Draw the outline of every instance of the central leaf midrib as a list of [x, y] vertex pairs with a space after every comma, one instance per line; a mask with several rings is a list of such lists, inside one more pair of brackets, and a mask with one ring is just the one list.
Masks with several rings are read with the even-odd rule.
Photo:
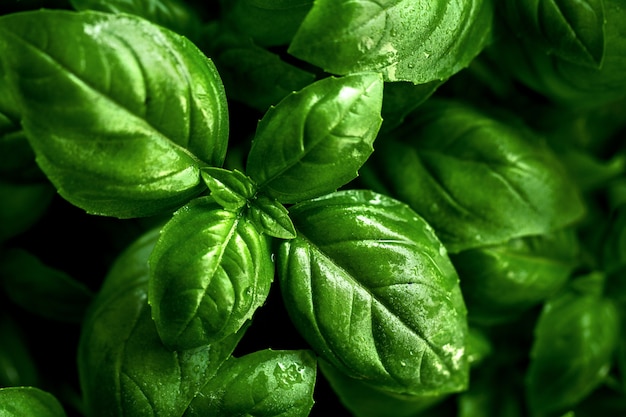
[[[361, 288], [365, 291], [372, 300], [380, 305], [406, 329], [411, 333], [424, 342], [425, 346], [438, 358], [442, 357], [440, 354], [428, 339], [416, 329], [414, 329], [409, 325], [389, 307], [388, 303], [381, 299], [369, 288], [358, 281], [349, 270], [342, 265], [338, 263], [327, 253], [307, 237], [300, 232], [298, 232], [298, 238], [304, 240], [307, 246], [314, 248], [317, 253], [339, 270], [343, 272], [342, 277], [346, 277], [347, 279], [353, 286]], [[447, 365], [443, 360], [442, 362], [446, 367]], [[384, 365], [383, 368], [389, 373]]]
[[[330, 136], [332, 131], [345, 120], [345, 115], [361, 100], [373, 83], [370, 83], [367, 88], [361, 88], [361, 94], [356, 97], [347, 107], [344, 107], [343, 112], [341, 116], [336, 123], [329, 128], [327, 134], [315, 140], [311, 141], [311, 145], [307, 147], [303, 145], [303, 152], [299, 153], [296, 157], [286, 163], [286, 165], [261, 183], [258, 184], [258, 189], [263, 190], [270, 186], [270, 184], [286, 172], [290, 170], [298, 164], [323, 141]], [[311, 113], [319, 106], [323, 99], [327, 98], [328, 94], [322, 97], [314, 103], [311, 109], [307, 114], [302, 123], [304, 128]], [[301, 141], [304, 143], [304, 136]], [[303, 127], [303, 133], [304, 135], [305, 130]], [[359, 139], [363, 139], [360, 136]]]

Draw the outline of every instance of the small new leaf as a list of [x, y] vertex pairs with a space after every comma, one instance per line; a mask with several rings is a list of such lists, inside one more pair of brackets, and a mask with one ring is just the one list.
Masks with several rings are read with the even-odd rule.
[[297, 235], [293, 224], [289, 216], [289, 212], [282, 204], [275, 200], [263, 195], [259, 195], [254, 199], [249, 202], [249, 209], [247, 213], [249, 218], [259, 229], [263, 233], [270, 236], [282, 239], [292, 239]]
[[235, 211], [245, 206], [248, 201], [256, 194], [256, 186], [252, 180], [239, 170], [230, 171], [225, 169], [214, 167], [208, 167], [201, 170], [201, 174], [203, 179], [210, 191], [213, 198], [223, 207], [228, 210]]
[[152, 315], [164, 344], [172, 349], [189, 349], [222, 340], [242, 328], [266, 299], [274, 274], [274, 270], [267, 237], [259, 233], [255, 225], [239, 213], [223, 209], [211, 196], [194, 200], [176, 212], [171, 220], [164, 226], [150, 258], [150, 275], [149, 300], [152, 310]]

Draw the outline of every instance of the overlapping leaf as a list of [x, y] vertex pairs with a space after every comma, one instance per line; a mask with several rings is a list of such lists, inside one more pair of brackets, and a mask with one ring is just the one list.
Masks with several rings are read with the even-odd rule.
[[257, 184], [259, 191], [284, 203], [292, 203], [319, 196], [334, 191], [356, 177], [358, 169], [362, 166], [373, 151], [373, 144], [382, 122], [380, 115], [383, 95], [383, 81], [378, 73], [361, 73], [338, 78], [330, 77], [316, 82], [286, 97], [275, 107], [270, 109], [259, 123], [248, 158], [246, 172]]
[[267, 238], [260, 233], [255, 226], [238, 212], [223, 209], [212, 197], [204, 197], [193, 201], [175, 213], [174, 217], [166, 224], [150, 258], [151, 274], [149, 300], [158, 331], [165, 345], [174, 349], [187, 349], [218, 341], [241, 329], [267, 297], [274, 272]]
[[180, 206], [203, 189], [198, 168], [207, 165], [221, 165], [225, 156], [228, 125], [225, 97], [221, 81], [212, 63], [186, 39], [138, 17], [92, 12], [75, 12], [52, 10], [13, 14], [0, 18], [0, 46], [3, 51], [1, 61], [9, 87], [16, 98], [27, 137], [36, 151], [38, 163], [63, 196], [74, 204], [92, 213], [121, 217], [138, 217], [162, 212]]
[[466, 66], [489, 43], [492, 18], [492, 5], [490, 0], [437, 1], [391, 0], [376, 1], [364, 0], [317, 0], [303, 22], [290, 45], [289, 53], [335, 74], [347, 74], [364, 71], [377, 71], [382, 73], [386, 81], [408, 81], [419, 84], [446, 79]]
[[443, 247], [430, 227], [406, 205], [384, 196], [366, 191], [342, 191], [296, 205], [290, 210], [298, 235], [295, 239], [282, 242], [278, 256], [281, 289], [290, 315], [301, 333], [320, 355], [339, 370], [376, 388], [398, 393], [428, 395], [459, 391], [466, 387], [468, 374], [465, 346], [467, 327], [464, 305], [458, 284], [458, 278]]

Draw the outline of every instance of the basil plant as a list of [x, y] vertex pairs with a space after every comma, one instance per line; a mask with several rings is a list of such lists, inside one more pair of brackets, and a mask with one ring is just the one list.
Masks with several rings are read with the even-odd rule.
[[210, 3], [190, 0], [46, 0], [3, 2], [0, 15], [0, 416], [85, 417], [295, 417], [341, 415], [359, 417], [480, 416], [577, 417], [626, 414], [626, 251], [626, 116], [624, 9], [617, 0], [574, 1], [410, 0], [224, 0]]

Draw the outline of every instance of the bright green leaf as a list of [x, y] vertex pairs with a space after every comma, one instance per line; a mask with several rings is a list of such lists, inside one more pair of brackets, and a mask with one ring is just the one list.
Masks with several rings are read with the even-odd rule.
[[422, 84], [437, 80], [444, 80], [468, 65], [471, 60], [476, 57], [490, 40], [491, 24], [493, 17], [492, 3], [488, 0], [436, 1], [390, 0], [375, 1], [365, 0], [317, 0], [296, 34], [289, 48], [289, 52], [299, 58], [318, 66], [331, 73], [342, 75], [365, 71], [377, 71], [383, 74], [386, 81], [409, 81], [415, 84]]
[[436, 395], [464, 390], [468, 382], [468, 364], [465, 352], [467, 330], [466, 311], [459, 287], [458, 278], [444, 248], [429, 225], [407, 206], [388, 197], [370, 191], [341, 191], [290, 207], [291, 217], [298, 233], [296, 238], [282, 243], [277, 256], [281, 289], [288, 312], [299, 331], [320, 356], [350, 377], [361, 380], [376, 388], [401, 394], [422, 395]]
[[211, 197], [197, 198], [176, 212], [171, 220], [166, 224], [150, 258], [150, 278], [149, 301], [159, 334], [165, 345], [173, 349], [187, 349], [216, 342], [238, 331], [265, 301], [274, 275], [274, 269], [270, 253], [269, 242], [246, 217], [236, 212], [225, 210]]
[[202, 190], [199, 170], [200, 166], [220, 166], [226, 153], [228, 119], [223, 87], [213, 64], [188, 40], [138, 17], [92, 12], [79, 13], [59, 10], [44, 10], [8, 15], [0, 18], [0, 47], [4, 52], [0, 60], [20, 108], [26, 133], [36, 153], [39, 165], [64, 198], [91, 213], [121, 217], [139, 217], [168, 211], [183, 204]]
[[207, 383], [189, 406], [183, 417], [198, 417], [209, 416], [232, 417], [246, 416], [265, 417], [307, 417], [313, 405], [313, 393], [316, 377], [316, 359], [309, 351], [281, 351], [263, 350], [238, 358], [232, 358], [221, 367], [219, 373]]
[[141, 237], [120, 255], [112, 266], [83, 326], [78, 353], [78, 366], [81, 388], [89, 417], [129, 415], [136, 417], [161, 415], [166, 416], [181, 416], [191, 401], [230, 355], [243, 335], [243, 331], [217, 343], [183, 351], [171, 351], [162, 344], [150, 314], [150, 308], [147, 302], [149, 273], [148, 258], [159, 236], [159, 229], [154, 229]]
[[356, 177], [358, 170], [373, 151], [373, 143], [382, 122], [380, 115], [383, 95], [383, 82], [379, 74], [371, 73], [361, 73], [338, 78], [331, 77], [320, 80], [285, 98], [275, 107], [270, 109], [259, 123], [248, 158], [246, 172], [258, 185], [259, 191], [284, 203], [292, 203], [319, 196], [335, 190]]

